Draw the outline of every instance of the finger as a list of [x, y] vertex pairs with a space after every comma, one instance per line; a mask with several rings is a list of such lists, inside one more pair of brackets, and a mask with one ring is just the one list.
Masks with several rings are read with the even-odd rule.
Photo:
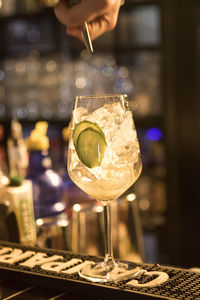
[[[54, 7], [55, 14], [59, 21], [65, 25], [69, 27], [78, 27], [82, 25], [85, 21], [89, 21], [87, 20], [95, 18], [96, 14], [100, 15], [100, 11], [98, 7], [96, 7], [97, 11], [95, 14], [95, 7], [88, 4], [90, 0], [86, 0], [76, 5], [72, 6], [69, 8], [67, 5], [67, 0], [60, 0], [58, 4]], [[97, 0], [93, 0], [91, 1], [95, 1]]]
[[[118, 13], [120, 6], [121, 0], [82, 0], [81, 3], [73, 7], [73, 8], [70, 12], [70, 14], [74, 22], [70, 24], [74, 26], [74, 27], [79, 26], [85, 22], [85, 21], [89, 23], [98, 18], [106, 14], [118, 14]], [[78, 17], [80, 19], [77, 19], [77, 15]]]
[[[88, 28], [91, 39], [92, 40], [96, 39], [98, 37], [104, 33], [108, 31], [108, 27], [109, 27], [108, 23], [106, 19], [106, 18], [101, 17], [103, 18], [98, 18], [92, 22], [90, 23], [88, 23]], [[80, 28], [68, 27], [66, 30], [67, 34], [78, 38], [82, 41], [84, 41], [83, 40]]]
[[69, 27], [77, 27], [82, 25], [85, 21], [90, 22], [99, 17], [105, 14], [105, 13], [113, 10], [113, 8], [118, 11], [120, 6], [120, 0], [82, 0], [82, 2], [70, 8], [68, 8], [66, 4], [66, 0], [61, 0], [57, 5], [55, 8], [55, 13], [57, 17], [61, 22], [62, 23]]
[[69, 35], [77, 38], [83, 42], [83, 40], [80, 28], [66, 28], [66, 33]]
[[67, 6], [67, 4], [66, 0], [60, 0], [58, 4], [54, 7], [54, 11], [57, 18], [61, 23], [67, 26], [67, 21], [68, 17], [69, 9]]
[[104, 18], [97, 18], [97, 19], [90, 23], [88, 23], [88, 29], [90, 34], [91, 40], [94, 40], [100, 36], [104, 33], [108, 31], [108, 23], [106, 19]]
[[101, 35], [114, 29], [116, 25], [117, 21], [117, 15], [103, 15], [105, 16], [95, 19], [93, 22], [89, 23], [88, 24], [88, 29], [90, 33], [91, 39], [93, 40], [100, 36]]
[[89, 22], [104, 14], [110, 0], [109, 1], [105, 0], [82, 0], [79, 4], [72, 7], [70, 11], [70, 16], [71, 20], [70, 25], [72, 25], [74, 27], [80, 26], [82, 24], [86, 21], [87, 22]]

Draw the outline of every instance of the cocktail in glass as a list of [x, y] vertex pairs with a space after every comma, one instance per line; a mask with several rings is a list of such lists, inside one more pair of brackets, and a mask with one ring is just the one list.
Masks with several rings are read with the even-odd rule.
[[118, 274], [122, 274], [128, 267], [127, 265], [114, 260], [113, 255], [111, 228], [111, 208], [112, 202], [121, 196], [137, 179], [141, 173], [142, 167], [140, 149], [133, 119], [132, 113], [129, 109], [128, 100], [128, 96], [121, 94], [112, 94], [108, 95], [100, 95], [76, 97], [74, 108], [72, 115], [71, 130], [69, 143], [68, 162], [68, 171], [71, 178], [78, 187], [95, 199], [102, 202], [104, 206], [105, 236], [105, 258], [103, 262], [97, 263], [84, 267], [80, 273], [80, 277], [96, 282], [101, 282], [114, 281]]

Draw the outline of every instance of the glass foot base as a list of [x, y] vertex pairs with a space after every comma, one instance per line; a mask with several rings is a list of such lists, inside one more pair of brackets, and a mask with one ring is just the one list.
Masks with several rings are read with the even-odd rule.
[[80, 277], [93, 282], [109, 282], [114, 281], [116, 282], [126, 280], [130, 278], [132, 278], [138, 275], [140, 268], [135, 266], [136, 267], [132, 266], [131, 267], [127, 264], [123, 263], [114, 263], [114, 265], [110, 266], [105, 264], [104, 262], [99, 262], [101, 263], [96, 263], [85, 266], [79, 273]]

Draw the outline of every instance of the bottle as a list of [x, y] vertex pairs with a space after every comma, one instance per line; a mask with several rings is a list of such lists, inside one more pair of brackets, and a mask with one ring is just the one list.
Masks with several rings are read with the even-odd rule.
[[3, 240], [13, 242], [20, 242], [19, 231], [16, 215], [11, 206], [9, 197], [7, 193], [7, 187], [10, 183], [10, 179], [7, 176], [3, 171], [1, 167], [2, 166], [1, 162], [1, 158], [0, 161], [0, 240]]
[[7, 225], [9, 232], [9, 240], [15, 242], [19, 242], [25, 245], [35, 246], [36, 242], [36, 225], [34, 215], [33, 203], [32, 188], [32, 184], [30, 180], [23, 180], [21, 177], [17, 176], [12, 178], [11, 176], [9, 185], [5, 187], [4, 194], [4, 199], [9, 202], [9, 207], [7, 219]]
[[9, 207], [9, 204], [4, 197], [4, 191], [6, 186], [9, 182], [9, 180], [7, 176], [4, 173], [1, 168], [1, 156], [0, 158], [0, 240], [10, 241], [9, 240], [9, 232], [7, 226], [7, 219]]
[[29, 165], [28, 169], [27, 178], [32, 181], [33, 189], [33, 195], [34, 211], [36, 220], [40, 219], [39, 223], [42, 224], [49, 222], [53, 222], [54, 218], [64, 212], [66, 206], [63, 200], [64, 185], [61, 176], [52, 169], [50, 156], [49, 155], [49, 140], [47, 136], [48, 122], [37, 122], [34, 130], [32, 130], [31, 134], [27, 141], [27, 145], [29, 153]]
[[7, 157], [6, 150], [7, 147], [6, 146], [5, 132], [4, 127], [1, 123], [0, 126], [0, 169], [2, 173], [2, 174], [7, 175], [8, 173]]
[[16, 176], [20, 176], [24, 178], [26, 177], [26, 175], [28, 164], [28, 157], [27, 148], [24, 139], [23, 140], [22, 128], [21, 124], [17, 121], [12, 119], [11, 124], [11, 133], [10, 138], [8, 138], [7, 144], [8, 148], [8, 152], [9, 172], [9, 176], [13, 177]]

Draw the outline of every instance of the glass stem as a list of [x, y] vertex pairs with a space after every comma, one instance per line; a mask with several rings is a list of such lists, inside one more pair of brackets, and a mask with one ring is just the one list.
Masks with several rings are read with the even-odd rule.
[[113, 252], [112, 238], [111, 229], [111, 205], [109, 204], [105, 205], [104, 206], [104, 215], [105, 233], [105, 256], [104, 263], [110, 268], [114, 268], [115, 262], [114, 263]]

